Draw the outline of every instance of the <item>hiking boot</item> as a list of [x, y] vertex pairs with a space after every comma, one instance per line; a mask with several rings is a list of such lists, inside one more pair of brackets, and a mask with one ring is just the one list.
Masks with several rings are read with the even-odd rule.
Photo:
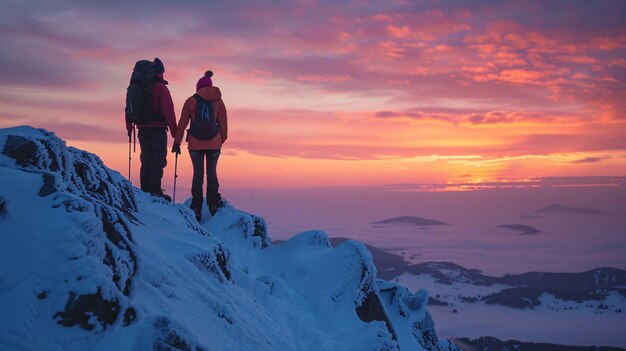
[[158, 190], [160, 191], [150, 191], [150, 194], [154, 196], [160, 197], [164, 199], [169, 202], [173, 201], [172, 200], [171, 197], [164, 193], [163, 189]]
[[202, 217], [201, 208], [197, 208], [193, 209], [195, 216], [195, 217], [198, 222], [200, 221]]
[[210, 205], [209, 207], [209, 211], [213, 217], [215, 215], [219, 207], [216, 205]]
[[220, 196], [217, 202], [217, 203], [209, 205], [209, 212], [214, 216], [218, 209], [225, 206], [226, 205], [226, 201]]

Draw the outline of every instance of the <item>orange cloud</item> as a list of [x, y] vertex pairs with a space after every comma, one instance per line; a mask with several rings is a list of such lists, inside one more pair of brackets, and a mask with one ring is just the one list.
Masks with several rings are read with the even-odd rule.
[[510, 70], [504, 70], [499, 74], [497, 79], [513, 83], [523, 83], [521, 84], [530, 83], [538, 83], [545, 75], [544, 73], [537, 71], [526, 70], [520, 69], [514, 69]]
[[390, 36], [398, 38], [407, 38], [411, 37], [411, 31], [409, 27], [407, 26], [402, 26], [402, 27], [391, 25], [387, 25], [386, 28]]
[[545, 175], [619, 173], [626, 164], [617, 154], [626, 150], [625, 60], [622, 55], [626, 44], [625, 6], [603, 1], [571, 4], [561, 16], [553, 16], [554, 3], [536, 4], [507, 0], [495, 3], [389, 2], [375, 6], [340, 2], [328, 7], [317, 1], [278, 4], [225, 2], [213, 5], [207, 16], [206, 3], [177, 4], [157, 1], [152, 5], [153, 16], [136, 19], [141, 4], [110, 2], [98, 6], [83, 4], [80, 12], [64, 11], [65, 7], [33, 7], [29, 12], [7, 7], [2, 34], [3, 63], [0, 67], [0, 126], [27, 124], [49, 128], [70, 141], [105, 153], [111, 162], [123, 168], [126, 138], [122, 125], [123, 96], [133, 62], [141, 58], [162, 57], [177, 113], [206, 68], [215, 70], [214, 84], [222, 89], [229, 113], [231, 134], [224, 150], [224, 172], [237, 183], [290, 184], [348, 183], [358, 173], [363, 183], [411, 181], [418, 177], [425, 181], [446, 180], [471, 173], [473, 179], [495, 179], [509, 175], [522, 179]]

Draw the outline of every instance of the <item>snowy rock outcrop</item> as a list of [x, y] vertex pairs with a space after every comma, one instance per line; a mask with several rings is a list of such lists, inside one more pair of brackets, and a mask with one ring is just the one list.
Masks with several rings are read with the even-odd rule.
[[198, 224], [186, 204], [173, 205], [135, 189], [120, 174], [105, 167], [97, 156], [68, 146], [52, 133], [28, 127], [0, 129], [0, 350], [384, 350], [457, 350], [449, 341], [437, 339], [433, 322], [425, 307], [429, 295], [423, 289], [413, 294], [400, 285], [377, 279], [371, 255], [361, 243], [349, 240], [333, 248], [326, 233], [319, 231], [304, 232], [279, 245], [272, 244], [264, 219], [227, 206]]
[[[65, 146], [63, 141], [46, 132], [25, 128], [5, 130], [1, 162], [3, 207], [2, 230], [2, 280], [3, 306], [22, 311], [27, 315], [21, 321], [23, 325], [14, 322], [4, 328], [19, 330], [18, 334], [2, 333], [19, 345], [25, 341], [21, 332], [37, 334], [36, 325], [42, 311], [35, 306], [42, 305], [53, 310], [51, 316], [58, 324], [68, 327], [76, 326], [91, 331], [101, 331], [121, 319], [124, 326], [130, 324], [136, 316], [136, 311], [129, 297], [134, 288], [134, 279], [138, 266], [136, 249], [128, 225], [137, 219], [133, 215], [137, 209], [131, 186], [120, 177], [107, 169], [95, 155]], [[6, 301], [11, 301], [10, 306], [5, 306]], [[34, 294], [38, 303], [30, 297]]]

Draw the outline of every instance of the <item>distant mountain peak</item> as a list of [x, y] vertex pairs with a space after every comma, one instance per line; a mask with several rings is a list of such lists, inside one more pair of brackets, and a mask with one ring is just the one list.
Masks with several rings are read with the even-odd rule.
[[498, 225], [498, 228], [504, 228], [513, 230], [518, 231], [520, 235], [529, 235], [541, 233], [542, 231], [533, 227], [527, 225], [521, 224], [501, 224], [503, 225]]
[[591, 208], [581, 208], [571, 207], [560, 204], [553, 204], [548, 206], [541, 209], [535, 211], [535, 212], [554, 213], [566, 213], [587, 214], [610, 214], [607, 212]]
[[373, 223], [376, 224], [385, 224], [396, 223], [411, 224], [419, 226], [431, 226], [444, 225], [448, 225], [448, 223], [443, 222], [436, 220], [428, 219], [420, 217], [414, 216], [402, 216], [381, 220]]

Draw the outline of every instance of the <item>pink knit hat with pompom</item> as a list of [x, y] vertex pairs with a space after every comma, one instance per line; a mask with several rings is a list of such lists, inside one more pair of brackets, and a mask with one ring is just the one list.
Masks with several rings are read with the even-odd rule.
[[211, 70], [207, 70], [209, 71], [206, 71], [204, 76], [198, 80], [196, 87], [196, 91], [200, 90], [202, 88], [207, 87], [211, 87], [212, 85], [212, 81], [211, 77], [213, 76], [213, 72]]

